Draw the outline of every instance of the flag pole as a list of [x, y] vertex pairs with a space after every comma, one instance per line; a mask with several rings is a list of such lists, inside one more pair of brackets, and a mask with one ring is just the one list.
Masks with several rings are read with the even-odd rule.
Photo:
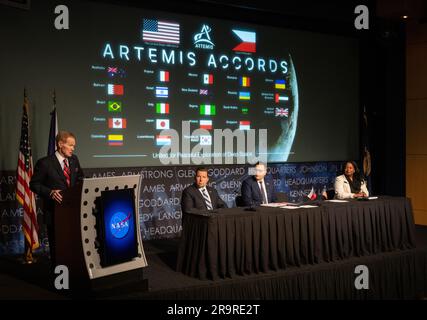
[[363, 111], [363, 147], [362, 154], [363, 158], [362, 160], [364, 177], [366, 180], [367, 187], [369, 191], [369, 193], [372, 193], [371, 178], [372, 165], [371, 162], [371, 155], [369, 149], [369, 137], [368, 122], [368, 118], [365, 104], [364, 106]]

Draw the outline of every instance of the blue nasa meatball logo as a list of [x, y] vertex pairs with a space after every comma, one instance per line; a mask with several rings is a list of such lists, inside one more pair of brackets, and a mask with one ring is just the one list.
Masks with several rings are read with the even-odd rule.
[[127, 216], [125, 213], [121, 212], [118, 212], [114, 213], [110, 221], [110, 230], [112, 235], [116, 238], [120, 239], [124, 237], [128, 234], [129, 230], [129, 221], [131, 216], [130, 212]]

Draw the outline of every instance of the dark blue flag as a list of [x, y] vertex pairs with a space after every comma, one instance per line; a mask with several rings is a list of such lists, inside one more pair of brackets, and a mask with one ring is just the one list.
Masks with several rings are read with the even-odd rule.
[[53, 102], [54, 104], [53, 109], [50, 114], [51, 118], [50, 125], [49, 137], [48, 142], [48, 148], [47, 155], [49, 156], [54, 154], [56, 150], [56, 144], [55, 139], [58, 132], [57, 114], [56, 109], [56, 96], [54, 91], [53, 98]]

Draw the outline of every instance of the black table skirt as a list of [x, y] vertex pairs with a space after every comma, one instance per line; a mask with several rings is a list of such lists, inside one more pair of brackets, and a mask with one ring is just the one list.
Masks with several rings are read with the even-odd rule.
[[355, 256], [362, 256], [415, 247], [414, 223], [410, 201], [405, 198], [383, 197], [377, 200], [365, 201], [352, 201], [344, 203], [321, 202], [318, 208], [297, 209], [293, 210], [259, 207], [256, 212], [238, 208], [224, 209], [210, 216], [188, 214], [184, 216], [183, 230], [177, 263], [177, 270], [190, 276], [202, 279], [214, 279], [281, 269], [291, 266], [336, 261]]

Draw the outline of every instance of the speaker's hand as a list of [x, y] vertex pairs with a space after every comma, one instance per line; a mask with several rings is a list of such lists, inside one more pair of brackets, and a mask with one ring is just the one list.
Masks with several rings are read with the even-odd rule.
[[51, 190], [50, 195], [51, 198], [57, 202], [60, 203], [62, 202], [62, 196], [60, 192], [62, 191], [58, 189], [54, 190]]

